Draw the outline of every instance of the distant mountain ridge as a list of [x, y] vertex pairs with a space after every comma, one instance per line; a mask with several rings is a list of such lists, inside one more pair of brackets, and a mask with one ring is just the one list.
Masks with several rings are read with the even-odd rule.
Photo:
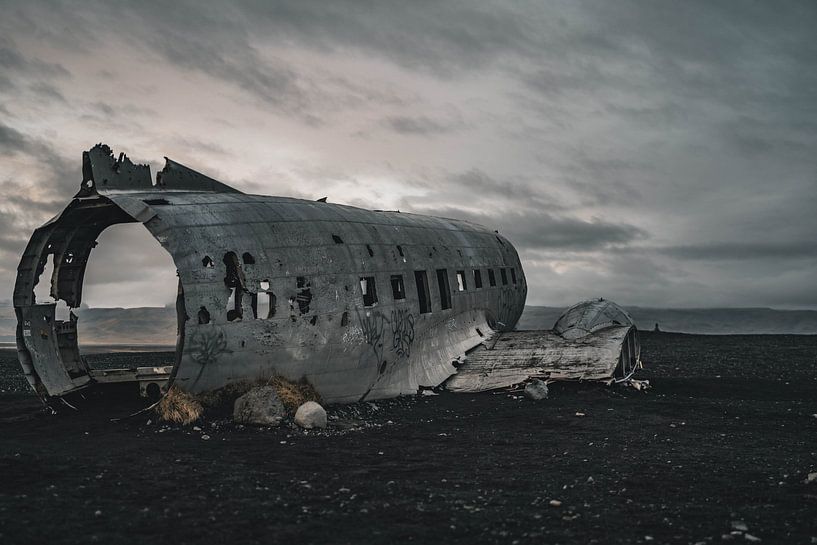
[[[763, 308], [666, 309], [643, 307], [624, 307], [632, 317], [639, 329], [652, 331], [657, 323], [661, 331], [706, 334], [817, 334], [817, 310], [779, 310]], [[519, 329], [546, 329], [551, 328], [564, 309], [555, 307], [527, 306], [517, 327]]]
[[[657, 322], [661, 331], [710, 334], [817, 334], [817, 310], [778, 310], [763, 308], [666, 309], [640, 307], [625, 307], [636, 322], [639, 329], [651, 331]], [[173, 346], [176, 340], [176, 313], [173, 307], [143, 307], [139, 308], [78, 308], [80, 343], [84, 345], [111, 344], [160, 345]], [[565, 309], [559, 307], [527, 306], [518, 324], [517, 329], [550, 329]], [[13, 308], [8, 306], [0, 308], [0, 342], [15, 342], [16, 319]]]

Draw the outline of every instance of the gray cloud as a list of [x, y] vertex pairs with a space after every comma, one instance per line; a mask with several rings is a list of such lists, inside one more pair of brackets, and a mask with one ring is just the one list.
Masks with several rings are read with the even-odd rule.
[[697, 245], [684, 245], [657, 249], [659, 252], [677, 259], [688, 260], [715, 261], [744, 261], [749, 260], [800, 259], [817, 260], [817, 241], [812, 240], [800, 241], [783, 241], [772, 243], [731, 242], [713, 243]]
[[[817, 148], [817, 40], [817, 7], [811, 1], [733, 6], [700, 1], [539, 2], [473, 4], [445, 1], [419, 6], [403, 2], [359, 3], [249, 2], [234, 4], [189, 1], [168, 4], [150, 1], [112, 6], [102, 2], [7, 3], [0, 24], [0, 178], [3, 190], [0, 250], [6, 263], [15, 263], [24, 235], [60, 208], [79, 182], [79, 153], [101, 139], [153, 164], [165, 153], [246, 190], [293, 195], [459, 217], [498, 229], [517, 244], [525, 258], [532, 302], [565, 304], [586, 296], [605, 295], [626, 304], [692, 306], [711, 304], [815, 305], [817, 294], [813, 281], [817, 196], [813, 150]], [[117, 270], [102, 267], [92, 281], [114, 295]], [[0, 276], [10, 286], [13, 266]], [[156, 274], [148, 263], [128, 263]], [[135, 294], [140, 279], [127, 276]], [[147, 245], [133, 242], [147, 256]]]
[[457, 129], [462, 128], [463, 124], [461, 120], [453, 120], [447, 121], [437, 120], [424, 116], [404, 116], [390, 116], [383, 121], [384, 126], [400, 134], [419, 135], [431, 135], [447, 133]]
[[502, 211], [492, 214], [471, 212], [451, 207], [434, 209], [424, 208], [418, 211], [425, 214], [441, 217], [464, 220], [497, 230], [509, 239], [519, 250], [565, 250], [588, 252], [605, 248], [615, 245], [626, 245], [648, 237], [644, 231], [632, 225], [610, 223], [597, 219], [586, 221], [571, 217], [560, 217], [534, 211]]

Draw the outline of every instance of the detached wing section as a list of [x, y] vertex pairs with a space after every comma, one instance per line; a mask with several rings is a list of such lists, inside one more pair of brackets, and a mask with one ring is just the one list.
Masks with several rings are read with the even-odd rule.
[[493, 338], [470, 351], [454, 376], [447, 381], [446, 389], [457, 392], [477, 392], [513, 386], [533, 378], [548, 380], [588, 380], [608, 382], [628, 380], [640, 365], [640, 347], [637, 328], [628, 314], [614, 303], [602, 299], [582, 302], [568, 309], [557, 322], [553, 330], [538, 330], [497, 332]]

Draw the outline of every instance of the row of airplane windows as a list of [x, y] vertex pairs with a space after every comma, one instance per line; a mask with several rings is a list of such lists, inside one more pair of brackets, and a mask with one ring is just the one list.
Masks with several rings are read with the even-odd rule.
[[[260, 291], [254, 293], [247, 290], [244, 278], [240, 271], [239, 258], [235, 252], [227, 252], [223, 258], [227, 271], [224, 284], [231, 290], [226, 307], [228, 322], [244, 318], [242, 300], [245, 293], [250, 296], [250, 304], [254, 319], [268, 319], [275, 316], [277, 298], [270, 288], [269, 280], [260, 281]], [[427, 271], [418, 269], [414, 274], [421, 314], [432, 312], [431, 301]], [[296, 307], [301, 314], [308, 313], [312, 297], [306, 277], [297, 277], [298, 294], [289, 300], [290, 310], [294, 311]], [[448, 269], [436, 269], [441, 310], [451, 309], [451, 288], [449, 282]], [[374, 276], [359, 277], [364, 306], [369, 307], [374, 306], [378, 301], [376, 281]], [[390, 278], [393, 300], [398, 301], [407, 298], [402, 274], [392, 274]], [[499, 274], [502, 285], [506, 286], [510, 282], [516, 286], [517, 280], [515, 268], [500, 267]], [[468, 291], [468, 281], [465, 270], [456, 270], [457, 291], [461, 292]], [[483, 289], [482, 269], [472, 269], [474, 289]], [[201, 307], [198, 314], [199, 323], [210, 323], [210, 313], [205, 307]], [[487, 269], [489, 287], [498, 286], [494, 268]], [[214, 267], [214, 262], [209, 256], [205, 256], [201, 263], [206, 267], [210, 268]], [[245, 253], [241, 260], [246, 264], [254, 264], [254, 259], [251, 254]]]
[[[428, 276], [425, 270], [414, 271], [415, 282], [421, 314], [432, 312]], [[440, 302], [441, 310], [451, 309], [451, 289], [447, 269], [436, 269], [436, 274], [440, 296]], [[378, 301], [376, 281], [374, 276], [360, 277], [360, 284], [363, 297], [364, 306], [369, 307], [374, 306]], [[406, 296], [405, 286], [402, 274], [393, 274], [390, 278], [393, 300], [404, 300]], [[515, 268], [499, 268], [501, 282], [503, 286], [508, 284], [508, 270], [510, 273], [511, 284], [517, 285]], [[468, 291], [468, 282], [465, 270], [456, 270], [457, 291], [461, 292]], [[474, 289], [483, 289], [482, 269], [473, 269]], [[494, 269], [487, 269], [489, 287], [495, 287], [497, 282]]]

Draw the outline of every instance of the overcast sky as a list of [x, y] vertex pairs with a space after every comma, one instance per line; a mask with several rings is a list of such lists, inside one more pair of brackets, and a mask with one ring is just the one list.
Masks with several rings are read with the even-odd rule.
[[[231, 6], [221, 2], [0, 2], [0, 299], [10, 299], [19, 257], [32, 230], [64, 207], [81, 182], [81, 152], [101, 141], [156, 170], [165, 155], [247, 192], [291, 196], [468, 219], [503, 232], [520, 251], [530, 287], [527, 303], [561, 306], [599, 295], [627, 305], [670, 307], [749, 306], [817, 308], [817, 4], [813, 2], [570, 1], [560, 2], [241, 2]], [[138, 224], [106, 230], [91, 256], [84, 300], [92, 306], [162, 305], [175, 299], [173, 262]]]

